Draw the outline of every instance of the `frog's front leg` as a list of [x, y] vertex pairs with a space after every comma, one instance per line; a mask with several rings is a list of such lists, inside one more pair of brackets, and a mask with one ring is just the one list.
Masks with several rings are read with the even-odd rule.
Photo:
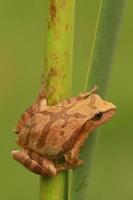
[[64, 170], [66, 170], [74, 168], [82, 164], [84, 162], [81, 160], [79, 160], [79, 155], [80, 149], [86, 140], [87, 139], [86, 134], [82, 133], [84, 134], [80, 135], [77, 141], [74, 146], [69, 152], [64, 155], [65, 159], [65, 162], [61, 164], [55, 166], [58, 172]]
[[43, 176], [47, 175], [48, 176], [55, 176], [57, 172], [57, 171], [53, 163], [47, 159], [39, 155], [38, 154], [28, 150], [23, 150], [19, 151], [15, 150], [16, 151], [12, 151], [12, 154], [13, 158], [25, 166], [26, 168], [35, 173]]
[[68, 163], [72, 166], [74, 166], [72, 167], [80, 165], [84, 162], [81, 160], [79, 160], [79, 153], [81, 148], [85, 141], [86, 141], [87, 137], [85, 133], [84, 133], [80, 135], [77, 141], [72, 149], [65, 155], [65, 159], [67, 163]]
[[81, 160], [73, 158], [75, 159], [73, 160], [71, 160], [72, 162], [71, 161], [70, 163], [70, 159], [68, 163], [68, 161], [64, 162], [65, 163], [55, 165], [57, 172], [58, 172], [70, 169], [74, 168], [82, 164], [84, 162]]
[[76, 164], [75, 162], [74, 165], [70, 164], [69, 162], [65, 162], [61, 164], [59, 164], [55, 166], [57, 170], [57, 172], [58, 172], [70, 169], [74, 168], [82, 164], [84, 162], [81, 160], [77, 160]]

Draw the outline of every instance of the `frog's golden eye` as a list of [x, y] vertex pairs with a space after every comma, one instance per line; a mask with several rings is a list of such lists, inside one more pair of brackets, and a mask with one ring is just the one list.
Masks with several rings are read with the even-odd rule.
[[96, 120], [100, 120], [102, 117], [103, 113], [100, 111], [96, 113], [93, 119]]

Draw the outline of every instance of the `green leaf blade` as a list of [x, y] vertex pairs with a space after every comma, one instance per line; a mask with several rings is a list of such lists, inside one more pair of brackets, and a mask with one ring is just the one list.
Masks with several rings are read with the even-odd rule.
[[[85, 86], [85, 90], [89, 90], [96, 85], [98, 86], [98, 93], [103, 97], [105, 93], [112, 65], [114, 53], [115, 48], [118, 36], [119, 27], [121, 22], [123, 7], [124, 9], [125, 0], [102, 0], [100, 6], [95, 35], [94, 40], [90, 61], [90, 65], [89, 65], [87, 78]], [[90, 136], [87, 142], [83, 148], [81, 153], [81, 157], [85, 162], [82, 166], [74, 170], [73, 171], [72, 177], [71, 200], [79, 200], [83, 199], [85, 200], [89, 200], [90, 177], [90, 171], [94, 152], [97, 141], [98, 131], [94, 131]]]

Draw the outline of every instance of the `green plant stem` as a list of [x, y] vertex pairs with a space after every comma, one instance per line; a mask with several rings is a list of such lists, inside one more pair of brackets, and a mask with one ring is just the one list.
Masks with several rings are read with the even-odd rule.
[[[124, 5], [125, 0], [102, 0], [100, 6], [100, 8], [97, 23], [95, 36], [91, 55], [90, 62], [85, 89], [85, 90], [89, 90], [95, 86], [93, 85], [98, 85], [98, 93], [102, 96], [104, 96], [108, 81], [114, 53], [114, 50], [116, 45], [119, 27], [121, 21], [122, 13], [122, 12]], [[71, 192], [71, 199], [74, 200], [82, 200], [80, 199], [88, 200], [89, 198], [89, 194], [88, 189], [89, 191], [90, 169], [91, 165], [95, 146], [97, 137], [97, 132], [95, 131], [96, 132], [92, 133], [90, 137], [82, 151], [82, 155], [81, 156], [84, 161], [85, 159], [85, 164], [81, 167], [73, 171], [73, 175], [72, 184], [73, 186]]]
[[[48, 94], [48, 104], [51, 105], [55, 104], [65, 98], [70, 96], [72, 77], [72, 69], [73, 47], [73, 42], [74, 22], [74, 18], [75, 0], [49, 0], [48, 11], [48, 20], [47, 37], [47, 41], [45, 61], [45, 67], [44, 74], [45, 86], [47, 90]], [[67, 172], [61, 172], [57, 176], [53, 177], [41, 177], [40, 190], [40, 200], [67, 200], [67, 179], [68, 177]]]

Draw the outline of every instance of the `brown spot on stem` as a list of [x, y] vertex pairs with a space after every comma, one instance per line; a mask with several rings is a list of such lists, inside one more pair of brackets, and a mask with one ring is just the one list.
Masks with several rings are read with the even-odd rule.
[[55, 4], [55, 0], [51, 0], [49, 9], [51, 18], [51, 21], [54, 25], [55, 21], [57, 14], [57, 9]]
[[48, 76], [49, 77], [57, 76], [58, 74], [58, 70], [56, 68], [52, 67], [49, 69]]

